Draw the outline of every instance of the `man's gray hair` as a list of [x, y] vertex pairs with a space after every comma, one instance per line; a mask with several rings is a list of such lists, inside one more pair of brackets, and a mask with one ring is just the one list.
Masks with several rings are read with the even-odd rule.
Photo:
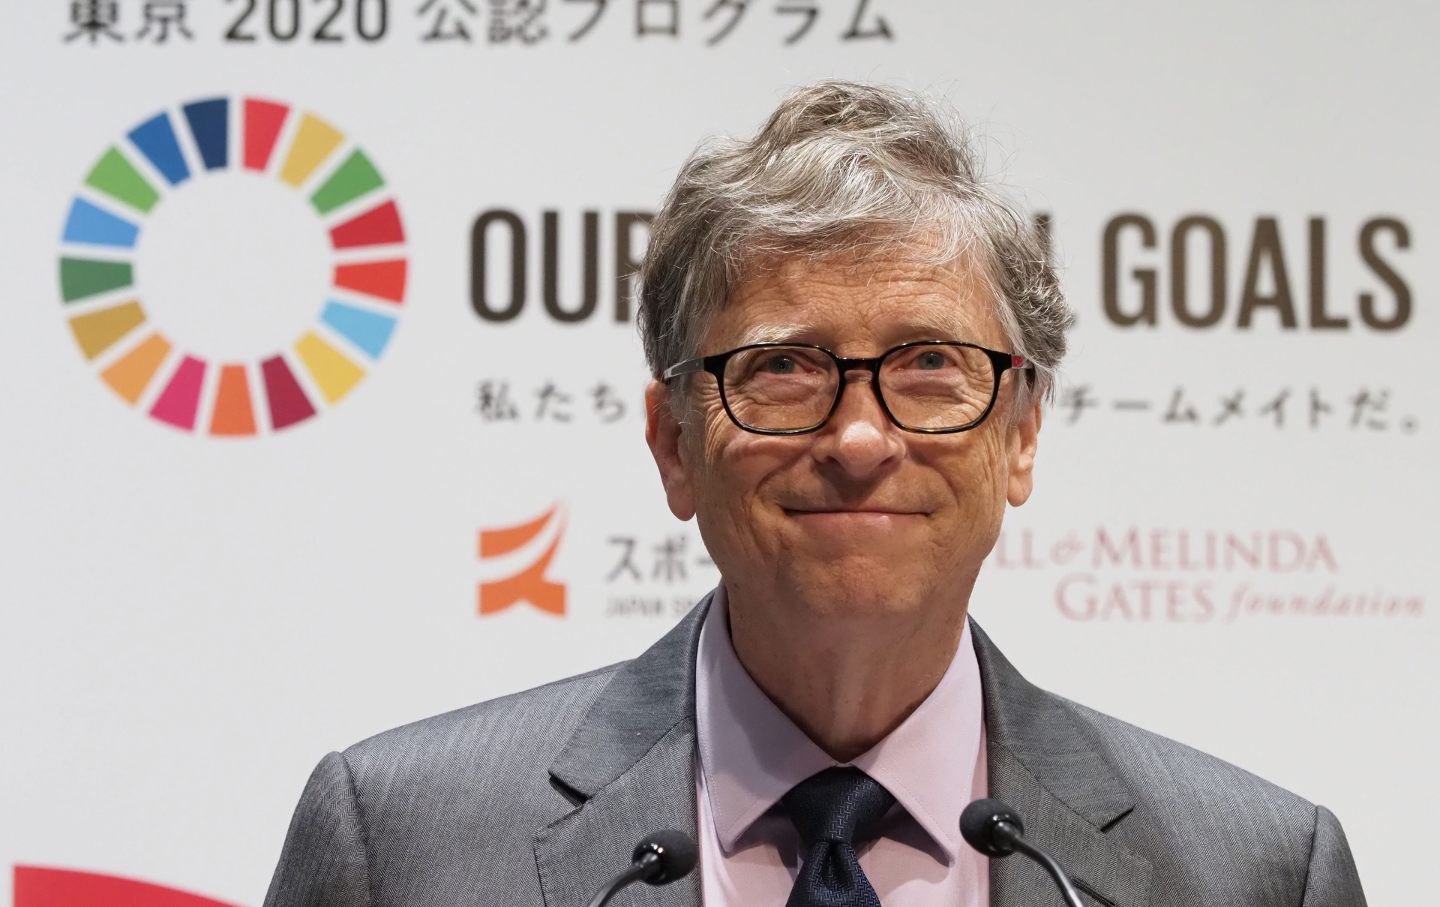
[[1049, 395], [1073, 318], [1048, 257], [1046, 242], [1027, 214], [983, 181], [965, 136], [923, 99], [890, 87], [825, 80], [797, 89], [785, 98], [756, 136], [748, 141], [725, 138], [704, 142], [684, 165], [655, 219], [642, 270], [638, 320], [649, 367], [655, 376], [677, 362], [696, 355], [708, 325], [750, 269], [775, 256], [802, 255], [817, 258], [902, 251], [942, 265], [968, 255], [997, 303], [997, 316], [1016, 352], [1035, 364], [1028, 390], [1038, 399]]

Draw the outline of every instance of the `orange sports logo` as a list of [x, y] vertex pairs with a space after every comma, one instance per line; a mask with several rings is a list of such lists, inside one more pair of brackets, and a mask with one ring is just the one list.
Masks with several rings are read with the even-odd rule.
[[532, 560], [520, 561], [524, 566], [497, 579], [482, 580], [478, 587], [478, 614], [486, 616], [503, 611], [523, 601], [544, 612], [563, 617], [566, 610], [566, 585], [545, 577], [564, 535], [566, 518], [557, 504], [535, 519], [518, 525], [493, 529], [482, 529], [478, 534], [478, 556], [482, 563], [513, 571], [515, 562], [523, 550], [539, 548], [548, 534], [550, 541]]

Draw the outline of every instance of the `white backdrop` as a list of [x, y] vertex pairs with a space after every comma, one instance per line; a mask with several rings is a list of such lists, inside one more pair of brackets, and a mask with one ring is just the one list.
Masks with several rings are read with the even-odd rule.
[[[651, 212], [694, 143], [710, 133], [750, 134], [789, 86], [829, 75], [890, 81], [946, 98], [984, 137], [991, 171], [1049, 218], [1063, 277], [1081, 321], [1044, 431], [1036, 497], [1009, 517], [972, 612], [1032, 681], [1244, 765], [1341, 815], [1373, 904], [1405, 903], [1428, 891], [1422, 846], [1435, 840], [1437, 393], [1432, 373], [1440, 65], [1429, 42], [1440, 20], [1429, 4], [458, 0], [8, 3], [0, 14], [4, 629], [0, 634], [0, 901], [11, 897], [10, 866], [131, 877], [241, 905], [259, 905], [292, 808], [312, 764], [382, 728], [634, 655], [716, 579], [693, 528], [667, 512], [641, 439], [644, 370], [632, 323], [617, 316], [616, 261], [638, 258]], [[586, 212], [595, 212], [594, 314], [569, 322], [546, 311], [546, 212], [554, 212], [556, 311], [584, 313]], [[74, 877], [16, 869], [18, 907], [83, 902]], [[334, 264], [406, 261], [404, 290], [384, 281], [334, 289]], [[130, 131], [168, 112], [174, 147], [149, 157]], [[360, 148], [383, 184], [337, 176], [329, 196], [314, 194]], [[112, 145], [154, 197], [114, 174], [86, 179]], [[328, 231], [393, 199], [398, 219], [364, 222], [336, 247]], [[72, 266], [68, 294], [61, 258], [129, 263], [131, 278], [101, 291], [113, 269]], [[289, 109], [267, 156], [266, 122], [244, 99], [278, 101]], [[272, 390], [258, 362], [281, 353], [294, 388]], [[172, 345], [147, 383], [143, 350], [156, 331]], [[516, 602], [503, 584], [549, 557]], [[221, 408], [222, 365], [245, 364]], [[513, 235], [524, 230], [523, 287], [512, 265]], [[135, 328], [122, 306], [137, 299], [147, 320]], [[213, 437], [212, 420], [254, 436]], [[274, 431], [275, 414], [316, 414]], [[104, 215], [71, 216], [78, 196]]]

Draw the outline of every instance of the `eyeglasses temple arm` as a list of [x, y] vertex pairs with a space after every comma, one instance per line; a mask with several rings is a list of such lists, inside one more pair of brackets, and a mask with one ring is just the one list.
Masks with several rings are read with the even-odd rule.
[[702, 371], [704, 364], [704, 357], [681, 361], [664, 370], [661, 375], [661, 381], [667, 381], [682, 375]]

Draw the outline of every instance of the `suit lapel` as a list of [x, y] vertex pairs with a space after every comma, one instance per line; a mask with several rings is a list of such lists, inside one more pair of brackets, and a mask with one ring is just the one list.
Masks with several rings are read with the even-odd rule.
[[[709, 603], [708, 595], [682, 622], [638, 658], [621, 668], [592, 706], [550, 770], [553, 783], [579, 801], [578, 809], [536, 833], [534, 849], [546, 907], [585, 907], [598, 888], [630, 864], [632, 849], [646, 834], [666, 828], [679, 829], [698, 841], [695, 794], [694, 668], [701, 624]], [[638, 884], [628, 890], [625, 903], [653, 907], [700, 905], [699, 871], [664, 888]]]
[[[989, 795], [1010, 805], [1024, 818], [1026, 837], [1055, 856], [1094, 905], [1121, 907], [1146, 907], [1150, 900], [1151, 867], [1148, 861], [1121, 846], [1106, 833], [1130, 818], [1136, 798], [1093, 744], [1066, 702], [1030, 684], [1010, 664], [978, 626], [972, 625], [982, 680], [986, 716]], [[1053, 883], [1037, 865], [1019, 855], [991, 862], [991, 907], [1007, 907], [1058, 902]]]

